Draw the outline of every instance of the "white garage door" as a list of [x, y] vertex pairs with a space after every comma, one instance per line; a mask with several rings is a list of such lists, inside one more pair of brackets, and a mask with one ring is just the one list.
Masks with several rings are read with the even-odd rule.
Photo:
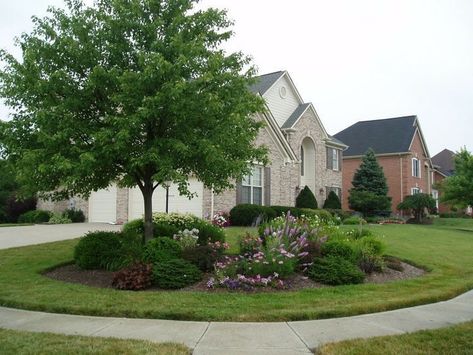
[[[168, 204], [169, 208], [169, 212], [190, 213], [201, 218], [203, 213], [202, 206], [203, 184], [194, 178], [189, 181], [189, 190], [192, 192], [197, 193], [197, 196], [190, 200], [184, 196], [180, 196], [177, 185], [170, 186], [169, 191], [169, 200]], [[130, 189], [129, 196], [129, 220], [140, 218], [142, 218], [144, 213], [144, 204], [142, 194], [138, 187]], [[158, 187], [153, 194], [153, 212], [165, 212], [166, 200], [166, 191], [163, 187]]]
[[116, 213], [117, 193], [117, 189], [116, 185], [111, 185], [109, 188], [97, 191], [92, 193], [89, 199], [89, 222], [97, 222], [116, 223]]

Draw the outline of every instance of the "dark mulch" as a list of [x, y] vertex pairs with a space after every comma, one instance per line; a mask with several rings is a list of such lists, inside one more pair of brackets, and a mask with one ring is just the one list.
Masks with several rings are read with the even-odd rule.
[[[74, 264], [59, 267], [45, 273], [45, 276], [55, 280], [73, 283], [77, 283], [89, 286], [103, 288], [112, 288], [113, 272], [101, 270], [83, 270]], [[421, 276], [425, 273], [425, 270], [416, 267], [407, 263], [401, 262], [404, 271], [399, 271], [388, 268], [385, 268], [384, 272], [378, 273], [372, 273], [365, 278], [365, 283], [383, 283], [400, 280], [409, 279]], [[301, 289], [327, 287], [311, 280], [299, 274], [297, 274], [285, 280], [285, 291], [296, 291]], [[180, 290], [184, 291], [226, 292], [229, 290], [223, 288], [207, 289], [207, 282], [212, 275], [206, 274], [202, 281], [196, 284]], [[273, 292], [278, 291], [273, 288], [257, 288], [254, 292]], [[155, 291], [158, 289], [150, 289], [147, 291]], [[246, 291], [237, 291], [241, 293]]]

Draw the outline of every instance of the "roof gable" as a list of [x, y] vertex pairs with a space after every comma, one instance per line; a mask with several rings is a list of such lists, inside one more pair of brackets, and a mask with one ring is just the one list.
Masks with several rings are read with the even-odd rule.
[[404, 153], [409, 151], [418, 126], [416, 116], [407, 116], [403, 117], [365, 121], [360, 121], [333, 136], [350, 147], [344, 153], [344, 157], [353, 156], [362, 156], [370, 147], [378, 154]]
[[286, 73], [283, 71], [278, 71], [276, 72], [270, 73], [259, 76], [255, 78], [256, 82], [249, 87], [250, 91], [257, 94], [263, 95]]
[[455, 154], [454, 152], [447, 149], [444, 149], [433, 157], [432, 158], [432, 163], [437, 166], [439, 171], [446, 176], [450, 176], [453, 175], [455, 167], [454, 164], [454, 158]]

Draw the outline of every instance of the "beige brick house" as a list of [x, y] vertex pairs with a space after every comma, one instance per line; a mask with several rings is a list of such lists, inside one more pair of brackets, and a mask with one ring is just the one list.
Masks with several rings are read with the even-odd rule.
[[[268, 147], [270, 164], [265, 167], [253, 161], [252, 174], [236, 184], [236, 188], [217, 195], [194, 178], [190, 180], [190, 190], [198, 195], [192, 200], [179, 196], [176, 186], [171, 186], [168, 192], [162, 188], [157, 188], [153, 197], [153, 210], [158, 211], [167, 211], [188, 212], [207, 218], [216, 211], [228, 211], [238, 203], [249, 203], [263, 205], [277, 205], [294, 206], [296, 197], [301, 188], [307, 185], [313, 192], [320, 206], [322, 206], [329, 191], [333, 190], [341, 196], [342, 186], [342, 152], [348, 146], [328, 135], [313, 105], [303, 101], [290, 76], [285, 70], [259, 76], [256, 83], [250, 88], [256, 95], [260, 95], [266, 100], [267, 112], [256, 115], [255, 119], [263, 121], [266, 125], [260, 131], [255, 144]], [[143, 213], [143, 199], [138, 188], [124, 189], [111, 185], [109, 189], [93, 192], [89, 200], [73, 199], [58, 205], [41, 201], [38, 208], [59, 210], [71, 206], [82, 207], [90, 222], [105, 222], [122, 223], [135, 218], [140, 218]]]

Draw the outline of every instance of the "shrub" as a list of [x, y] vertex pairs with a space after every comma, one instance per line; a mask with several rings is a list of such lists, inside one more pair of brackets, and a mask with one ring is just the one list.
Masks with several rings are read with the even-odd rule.
[[34, 211], [29, 211], [19, 216], [18, 221], [18, 223], [44, 223], [48, 222], [51, 216], [51, 212], [42, 210], [32, 210]]
[[356, 225], [363, 224], [361, 225], [368, 223], [363, 218], [356, 216], [352, 216], [348, 218], [347, 217], [344, 221], [343, 219], [343, 224], [346, 225]]
[[122, 244], [120, 240], [121, 233], [117, 232], [90, 232], [80, 239], [74, 250], [74, 259], [78, 266], [83, 269], [105, 269], [119, 257]]
[[248, 204], [240, 204], [232, 208], [230, 212], [230, 220], [232, 225], [237, 226], [250, 226], [254, 225], [259, 217], [261, 217], [261, 221], [270, 220], [276, 217], [276, 214], [274, 210], [268, 207], [256, 205]]
[[48, 222], [50, 224], [67, 224], [72, 223], [71, 219], [68, 218], [59, 213], [53, 213]]
[[157, 212], [153, 214], [153, 223], [156, 225], [170, 225], [175, 227], [179, 230], [190, 229], [196, 228], [203, 220], [191, 214], [187, 213], [186, 214], [174, 213]]
[[172, 239], [165, 237], [158, 237], [147, 242], [143, 250], [142, 260], [147, 263], [155, 263], [177, 258], [181, 257], [182, 250], [178, 242]]
[[316, 258], [309, 270], [309, 277], [315, 281], [330, 285], [358, 284], [363, 282], [364, 278], [364, 274], [352, 263], [340, 257], [334, 256], [328, 256], [330, 257]]
[[436, 207], [436, 203], [432, 196], [428, 194], [422, 193], [415, 194], [405, 197], [404, 201], [398, 204], [397, 209], [404, 211], [408, 211], [414, 215], [415, 223], [421, 224], [425, 215], [425, 210], [431, 210]]
[[321, 252], [322, 256], [327, 257], [331, 256], [332, 257], [339, 257], [350, 262], [355, 263], [357, 259], [357, 256], [355, 250], [350, 243], [345, 241], [339, 240], [329, 240], [321, 246]]
[[373, 236], [365, 236], [358, 240], [358, 244], [363, 248], [370, 250], [373, 254], [377, 255], [381, 255], [383, 254], [385, 250], [385, 246], [383, 242], [377, 238]]
[[302, 208], [302, 214], [308, 216], [316, 216], [325, 224], [333, 223], [337, 224], [335, 219], [333, 215], [327, 210], [321, 209], [316, 209], [318, 210], [304, 208], [303, 210]]
[[338, 217], [343, 221], [345, 219], [351, 217], [352, 213], [348, 211], [345, 211], [341, 209], [337, 209], [323, 208], [326, 210], [330, 212], [333, 216]]
[[73, 224], [74, 223], [81, 223], [85, 222], [85, 216], [82, 210], [78, 209], [79, 210], [73, 209], [68, 209], [63, 212], [63, 216], [71, 220]]
[[184, 229], [183, 231], [179, 231], [178, 233], [173, 236], [173, 238], [179, 245], [182, 250], [189, 249], [191, 249], [197, 246], [199, 229], [198, 231], [198, 229], [187, 230], [189, 229]]
[[182, 258], [190, 262], [199, 268], [202, 272], [208, 272], [213, 270], [215, 262], [218, 260], [219, 254], [216, 250], [209, 245], [200, 245], [193, 248], [184, 249], [182, 253]]
[[362, 248], [359, 253], [357, 265], [362, 271], [368, 274], [375, 272], [379, 272], [383, 271], [385, 265], [384, 260], [381, 256], [373, 253], [370, 249], [366, 249]]
[[156, 263], [153, 267], [153, 281], [159, 288], [166, 289], [179, 289], [195, 283], [202, 279], [202, 273], [196, 266], [186, 260], [178, 259], [174, 259], [170, 260], [167, 260]]
[[270, 206], [270, 208], [275, 212], [276, 216], [276, 217], [284, 215], [286, 215], [288, 211], [289, 211], [292, 216], [297, 217], [298, 217], [303, 214], [303, 213], [302, 209], [296, 207], [282, 206], [276, 206]]
[[376, 193], [369, 191], [360, 191], [352, 189], [349, 196], [349, 207], [354, 210], [360, 212], [365, 216], [379, 215], [381, 210], [381, 213], [390, 215], [389, 209], [391, 204], [391, 197], [383, 195], [377, 195]]
[[112, 283], [112, 287], [123, 290], [142, 290], [147, 288], [151, 286], [152, 282], [152, 272], [153, 268], [152, 264], [136, 263], [121, 270], [115, 273]]
[[316, 209], [318, 208], [317, 201], [313, 193], [308, 186], [305, 186], [300, 192], [298, 196], [296, 198], [296, 207], [301, 208], [305, 208]]
[[326, 209], [341, 209], [341, 204], [340, 200], [338, 196], [334, 191], [330, 191], [328, 195], [326, 200], [325, 200], [323, 208]]
[[253, 254], [257, 252], [261, 248], [262, 244], [262, 240], [261, 238], [257, 236], [253, 236], [248, 233], [247, 233], [245, 237], [240, 238], [239, 244], [240, 248], [240, 254], [244, 255], [248, 253]]
[[225, 240], [225, 234], [223, 230], [217, 226], [206, 222], [201, 220], [199, 224], [195, 227], [199, 230], [198, 237], [198, 245], [205, 245], [209, 243], [221, 242], [222, 244]]
[[7, 198], [6, 198], [4, 210], [4, 214], [6, 217], [6, 221], [10, 223], [17, 223], [19, 216], [31, 210], [35, 210], [37, 202], [36, 198], [29, 198], [22, 200], [18, 200], [16, 195], [13, 193]]
[[354, 239], [356, 240], [364, 237], [371, 236], [374, 234], [369, 230], [365, 228], [359, 228], [357, 229], [353, 229], [346, 232], [346, 235], [352, 239]]
[[327, 238], [321, 238], [315, 241], [309, 240], [306, 246], [302, 250], [302, 252], [308, 253], [300, 259], [299, 264], [299, 269], [304, 272], [308, 270], [307, 269], [312, 263], [314, 259], [322, 257], [322, 248], [323, 244], [327, 241]]
[[[179, 229], [177, 227], [164, 222], [159, 223], [153, 223], [154, 231], [153, 229], [153, 234], [155, 238], [160, 237], [167, 237], [172, 238], [174, 234], [178, 233]], [[124, 233], [127, 234], [131, 233], [139, 236], [143, 236], [144, 232], [144, 223], [143, 219], [137, 219], [129, 222], [124, 225], [123, 230]]]

